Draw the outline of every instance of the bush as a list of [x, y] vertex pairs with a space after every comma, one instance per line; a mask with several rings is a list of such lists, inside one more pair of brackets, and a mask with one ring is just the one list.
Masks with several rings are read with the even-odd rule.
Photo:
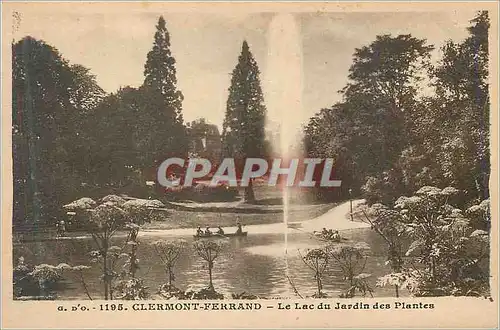
[[23, 257], [19, 257], [17, 265], [13, 268], [13, 283], [14, 295], [15, 297], [28, 296], [35, 296], [39, 295], [40, 291], [38, 284], [34, 277], [30, 275], [33, 268], [26, 264]]
[[[401, 228], [397, 231], [409, 238], [411, 243], [405, 254], [405, 259], [412, 259], [411, 266], [401, 264], [397, 267], [391, 267], [393, 272], [379, 279], [378, 286], [392, 285], [408, 289], [413, 296], [477, 296], [489, 294], [489, 232], [476, 227], [487, 227], [490, 220], [489, 201], [483, 201], [468, 208], [465, 212], [449, 202], [462, 192], [452, 187], [442, 189], [430, 186], [423, 186], [411, 197], [400, 196], [395, 203], [392, 209], [387, 209], [377, 221], [372, 221], [372, 225], [383, 235], [382, 228], [389, 221], [391, 228]], [[388, 211], [395, 216], [387, 217]]]
[[212, 287], [207, 287], [197, 291], [192, 291], [190, 290], [185, 292], [185, 295], [186, 299], [201, 300], [220, 300], [224, 299], [224, 295], [218, 292]]
[[24, 258], [20, 257], [16, 265], [13, 269], [13, 285], [14, 297], [18, 298], [26, 296], [41, 298], [47, 298], [54, 299], [57, 285], [62, 279], [63, 271], [81, 271], [90, 267], [86, 266], [71, 266], [62, 262], [56, 266], [47, 264], [42, 264], [34, 266], [35, 267], [26, 264]]
[[361, 188], [363, 195], [369, 206], [375, 203], [391, 204], [398, 198], [400, 193], [405, 191], [404, 185], [402, 185], [402, 180], [400, 171], [396, 169], [392, 169], [388, 171], [385, 171], [380, 175], [376, 177], [367, 177], [365, 184]]
[[242, 292], [240, 293], [232, 293], [231, 295], [232, 299], [247, 300], [251, 300], [260, 299], [262, 298], [256, 295], [250, 294], [246, 292]]
[[208, 183], [195, 183], [194, 186], [188, 187], [178, 187], [166, 189], [166, 198], [174, 200], [189, 200], [197, 202], [213, 202], [232, 201], [236, 200], [239, 195], [238, 189], [222, 183], [217, 184], [216, 186], [212, 186]]
[[149, 295], [148, 292], [148, 287], [145, 286], [142, 279], [134, 278], [130, 278], [132, 279], [118, 281], [115, 287], [116, 292], [117, 290], [116, 298], [126, 300], [142, 300], [147, 299]]
[[163, 298], [168, 299], [187, 299], [185, 291], [184, 291], [166, 283], [159, 286], [158, 290], [158, 294], [160, 294]]

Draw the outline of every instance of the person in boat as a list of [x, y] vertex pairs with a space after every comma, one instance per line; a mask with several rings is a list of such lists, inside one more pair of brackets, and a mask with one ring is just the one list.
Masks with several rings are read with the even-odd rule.
[[222, 235], [224, 235], [224, 230], [220, 227], [222, 226], [218, 226], [218, 229], [217, 234]]
[[204, 234], [208, 236], [212, 235], [212, 232], [210, 231], [210, 227], [207, 226]]
[[236, 233], [237, 235], [241, 235], [243, 233], [242, 228], [241, 222], [240, 224], [238, 221], [237, 225], [237, 229]]
[[333, 233], [332, 238], [335, 240], [340, 240], [341, 238], [341, 237], [338, 230], [337, 230]]
[[334, 235], [335, 235], [332, 229], [329, 229], [326, 236], [328, 237], [326, 238], [333, 239], [334, 239]]
[[321, 234], [322, 236], [327, 237], [329, 236], [329, 233], [327, 229], [325, 228], [323, 228]]
[[56, 224], [57, 230], [57, 236], [64, 236], [65, 232], [66, 232], [66, 228], [65, 223], [62, 219], [60, 222]]
[[198, 236], [202, 236], [203, 235], [203, 231], [199, 225], [196, 232], [197, 237]]

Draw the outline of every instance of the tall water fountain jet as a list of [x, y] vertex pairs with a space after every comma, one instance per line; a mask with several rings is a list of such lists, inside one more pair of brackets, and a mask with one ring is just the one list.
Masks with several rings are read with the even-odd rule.
[[[297, 144], [300, 140], [301, 125], [304, 119], [302, 104], [303, 79], [302, 74], [302, 48], [300, 31], [293, 14], [277, 14], [272, 20], [269, 27], [268, 42], [268, 52], [265, 76], [265, 94], [268, 112], [267, 131], [273, 133], [268, 137], [272, 143], [274, 156], [284, 160], [301, 156], [297, 148]], [[288, 275], [288, 265], [286, 256], [288, 248], [288, 225], [290, 202], [290, 190], [284, 185], [282, 195], [283, 200], [285, 257], [287, 277], [290, 279]]]

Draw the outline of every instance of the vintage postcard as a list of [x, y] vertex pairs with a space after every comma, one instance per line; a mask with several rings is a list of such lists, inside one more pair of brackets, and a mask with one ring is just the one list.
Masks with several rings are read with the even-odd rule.
[[259, 2], [2, 2], [2, 328], [498, 328], [498, 2]]

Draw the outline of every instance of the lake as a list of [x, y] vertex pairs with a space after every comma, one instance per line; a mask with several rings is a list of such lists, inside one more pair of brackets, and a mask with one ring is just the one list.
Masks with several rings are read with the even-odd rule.
[[[216, 260], [213, 272], [215, 290], [226, 294], [246, 292], [263, 297], [296, 297], [287, 277], [291, 279], [302, 296], [309, 296], [315, 293], [316, 285], [313, 272], [303, 263], [298, 252], [319, 246], [320, 242], [309, 234], [298, 230], [290, 230], [287, 236], [287, 248], [285, 254], [285, 236], [276, 225], [258, 225], [245, 227], [249, 233], [247, 237], [231, 238], [225, 252]], [[91, 239], [70, 240], [14, 244], [14, 261], [22, 255], [29, 264], [47, 263], [56, 265], [60, 263], [91, 265], [92, 269], [84, 271], [85, 280], [93, 299], [102, 298], [102, 285], [99, 279], [100, 273], [99, 265], [90, 263], [88, 253], [95, 248]], [[182, 238], [190, 243], [193, 241], [192, 230], [180, 229], [142, 232], [139, 239], [140, 243], [138, 254], [141, 268], [136, 275], [144, 279], [154, 298], [159, 285], [167, 281], [164, 269], [151, 244], [158, 239]], [[374, 290], [374, 297], [394, 296], [393, 288], [381, 288], [375, 287], [376, 278], [391, 272], [385, 264], [385, 244], [377, 234], [368, 228], [341, 231], [343, 236], [355, 242], [366, 242], [370, 247], [364, 273], [373, 274], [369, 280]], [[182, 289], [198, 289], [208, 285], [208, 272], [205, 261], [195, 255], [189, 244], [177, 263], [175, 270], [175, 285]], [[329, 297], [336, 297], [347, 287], [337, 266], [330, 265], [323, 279], [323, 290]], [[58, 292], [58, 299], [88, 299], [76, 274], [69, 273], [64, 275], [63, 289]], [[123, 238], [116, 237], [114, 244], [119, 245]]]

